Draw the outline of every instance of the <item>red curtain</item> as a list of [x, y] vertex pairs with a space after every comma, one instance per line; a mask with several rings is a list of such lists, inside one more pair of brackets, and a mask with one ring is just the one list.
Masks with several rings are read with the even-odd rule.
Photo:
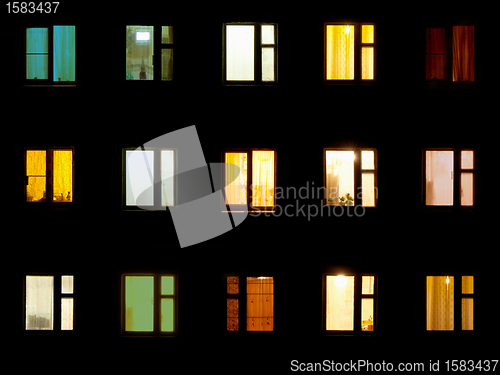
[[474, 81], [474, 26], [454, 26], [453, 29], [453, 81]]
[[446, 66], [447, 62], [446, 49], [447, 44], [446, 41], [446, 28], [426, 28], [426, 79], [446, 79]]

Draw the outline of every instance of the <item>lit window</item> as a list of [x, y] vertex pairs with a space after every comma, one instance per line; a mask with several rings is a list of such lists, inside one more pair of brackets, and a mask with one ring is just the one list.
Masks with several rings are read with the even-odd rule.
[[375, 78], [375, 25], [371, 24], [365, 24], [353, 23], [351, 24], [325, 24], [326, 54], [325, 68], [326, 80], [331, 82], [336, 81], [350, 81], [354, 82], [367, 81], [373, 81]]
[[273, 209], [275, 205], [276, 165], [276, 156], [274, 150], [235, 150], [223, 152], [225, 166], [225, 170], [224, 174], [225, 178], [225, 203], [234, 207], [233, 205], [241, 205], [253, 207], [258, 207], [261, 209]]
[[[155, 26], [130, 26], [126, 26], [126, 80], [155, 80], [158, 76], [163, 81], [173, 81], [173, 26], [161, 26], [161, 45], [156, 48], [154, 37]], [[160, 56], [161, 60], [160, 65], [162, 71], [155, 71], [155, 56]]]
[[47, 275], [40, 276], [36, 275], [27, 275], [25, 279], [25, 330], [62, 331], [71, 331], [74, 327], [74, 275], [63, 275], [61, 276]]
[[[123, 197], [123, 209], [137, 208], [139, 206], [149, 206], [153, 207], [158, 206], [165, 207], [175, 205], [175, 184], [174, 177], [176, 161], [175, 158], [175, 150], [170, 149], [150, 148], [143, 149], [124, 149], [123, 154], [124, 166], [125, 172], [123, 176], [123, 185], [125, 193]], [[156, 183], [160, 180], [159, 184]]]
[[[241, 330], [252, 331], [274, 331], [274, 281], [273, 277], [251, 277], [227, 276], [227, 331], [237, 331]], [[241, 311], [241, 307], [246, 305], [246, 311]], [[246, 319], [246, 325], [244, 329], [243, 325]], [[243, 281], [240, 286], [240, 279]]]
[[376, 275], [326, 275], [325, 322], [326, 331], [339, 331], [370, 332], [375, 330], [376, 294]]
[[474, 205], [474, 190], [475, 172], [474, 151], [470, 150], [425, 150], [425, 204], [428, 206], [461, 206], [465, 207]]
[[54, 26], [52, 27], [31, 27], [26, 29], [26, 82], [42, 84], [45, 83], [55, 84], [74, 83], [76, 79], [75, 46], [75, 26]]
[[224, 78], [224, 83], [251, 83], [256, 84], [271, 83], [275, 83], [277, 79], [277, 24], [263, 24], [259, 23], [241, 24], [224, 24], [225, 61]]
[[325, 163], [326, 205], [351, 205], [360, 204], [366, 207], [375, 207], [377, 200], [377, 172], [376, 174], [377, 157], [376, 150], [372, 149], [325, 149]]
[[36, 149], [25, 149], [25, 196], [26, 202], [31, 203], [66, 204], [73, 202], [73, 182], [74, 178], [73, 157], [73, 149]]
[[[452, 276], [427, 276], [426, 282], [427, 294], [426, 308], [427, 312], [427, 331], [451, 331], [460, 326], [462, 330], [474, 330], [474, 276], [468, 276], [456, 277]], [[455, 316], [455, 308], [454, 304], [455, 298], [455, 294], [461, 301], [461, 318]], [[455, 285], [460, 282], [462, 285]]]
[[173, 275], [154, 275], [147, 274], [143, 275], [124, 275], [123, 280], [124, 290], [122, 310], [122, 329], [124, 333], [131, 334], [137, 333], [144, 334], [159, 334], [166, 335], [175, 333], [177, 317], [176, 308], [177, 303], [176, 282], [176, 277]]

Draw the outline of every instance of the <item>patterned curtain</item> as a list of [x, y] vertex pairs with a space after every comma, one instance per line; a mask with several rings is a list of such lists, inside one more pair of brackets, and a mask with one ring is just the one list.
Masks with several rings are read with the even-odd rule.
[[272, 331], [274, 327], [274, 284], [273, 277], [247, 277], [247, 331]]
[[454, 277], [440, 276], [427, 276], [427, 330], [454, 330]]

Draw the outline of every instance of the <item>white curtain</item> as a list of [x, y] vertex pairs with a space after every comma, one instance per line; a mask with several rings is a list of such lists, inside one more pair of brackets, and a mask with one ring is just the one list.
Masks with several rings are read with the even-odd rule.
[[441, 205], [439, 206], [453, 205], [453, 175], [454, 171], [453, 164], [454, 151], [426, 151], [426, 205]]

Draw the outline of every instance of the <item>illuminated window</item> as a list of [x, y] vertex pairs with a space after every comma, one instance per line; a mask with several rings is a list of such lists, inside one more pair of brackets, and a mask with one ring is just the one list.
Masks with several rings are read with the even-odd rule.
[[236, 150], [223, 152], [223, 163], [226, 163], [224, 174], [225, 182], [224, 187], [225, 201], [226, 205], [231, 205], [232, 209], [237, 209], [238, 205], [249, 207], [259, 207], [259, 209], [273, 209], [275, 205], [276, 165], [276, 152], [273, 150], [262, 150]]
[[61, 84], [70, 83], [74, 84], [76, 80], [75, 37], [75, 26], [64, 26], [41, 27], [30, 27], [26, 29], [26, 83], [49, 84]]
[[68, 275], [57, 276], [51, 275], [27, 275], [25, 279], [25, 329], [31, 331], [72, 331], [74, 327], [74, 275]]
[[177, 283], [175, 275], [153, 274], [123, 275], [122, 327], [123, 333], [130, 334], [145, 334], [152, 335], [156, 334], [163, 335], [175, 334], [177, 322]]
[[175, 205], [175, 183], [176, 151], [171, 149], [151, 148], [143, 149], [123, 149], [123, 187], [124, 191], [123, 200], [123, 209], [135, 209], [139, 206], [151, 206], [151, 208], [158, 206], [165, 207]]
[[33, 148], [25, 149], [25, 202], [32, 203], [68, 204], [73, 202], [74, 180], [74, 170], [73, 166], [74, 152], [73, 148], [49, 149]]
[[474, 205], [475, 165], [474, 151], [470, 150], [437, 149], [435, 150], [425, 150], [424, 160], [425, 176], [425, 206], [456, 206], [469, 207]]
[[238, 331], [242, 330], [251, 331], [274, 331], [274, 281], [273, 277], [249, 277], [227, 276], [227, 331]]
[[369, 24], [359, 23], [339, 24], [327, 23], [325, 26], [325, 41], [326, 47], [325, 58], [325, 75], [328, 82], [340, 81], [343, 82], [369, 82], [375, 80], [375, 63], [376, 55], [375, 48], [376, 44], [375, 35], [375, 24]]
[[[173, 26], [161, 26], [161, 44], [157, 47], [155, 43], [155, 29], [160, 31], [160, 27], [150, 26], [140, 26], [132, 25], [126, 27], [126, 80], [154, 80], [159, 78], [163, 81], [173, 81], [173, 54], [174, 49], [173, 34]], [[161, 61], [155, 62], [156, 56], [160, 56]], [[155, 66], [159, 66], [160, 71], [155, 69]]]
[[426, 79], [431, 80], [450, 80], [454, 82], [475, 81], [474, 54], [474, 26], [454, 26], [451, 28], [426, 28], [425, 32], [426, 40]]
[[224, 83], [259, 84], [264, 84], [275, 83], [277, 80], [277, 24], [249, 23], [235, 23], [233, 24], [224, 24]]
[[[428, 331], [452, 331], [456, 329], [465, 331], [474, 330], [474, 276], [465, 275], [460, 277], [448, 276], [427, 276], [426, 280], [427, 296], [426, 294], [427, 328]], [[454, 305], [455, 297], [461, 301], [461, 310], [456, 310]], [[462, 316], [455, 316], [455, 311], [460, 311]]]
[[371, 332], [375, 330], [376, 315], [377, 281], [376, 275], [342, 275], [326, 275], [325, 300], [325, 330], [329, 332], [339, 331], [366, 332]]
[[326, 186], [325, 197], [327, 205], [354, 205], [360, 204], [366, 207], [375, 207], [377, 202], [378, 193], [377, 186], [377, 154], [375, 149], [325, 149], [325, 184]]

